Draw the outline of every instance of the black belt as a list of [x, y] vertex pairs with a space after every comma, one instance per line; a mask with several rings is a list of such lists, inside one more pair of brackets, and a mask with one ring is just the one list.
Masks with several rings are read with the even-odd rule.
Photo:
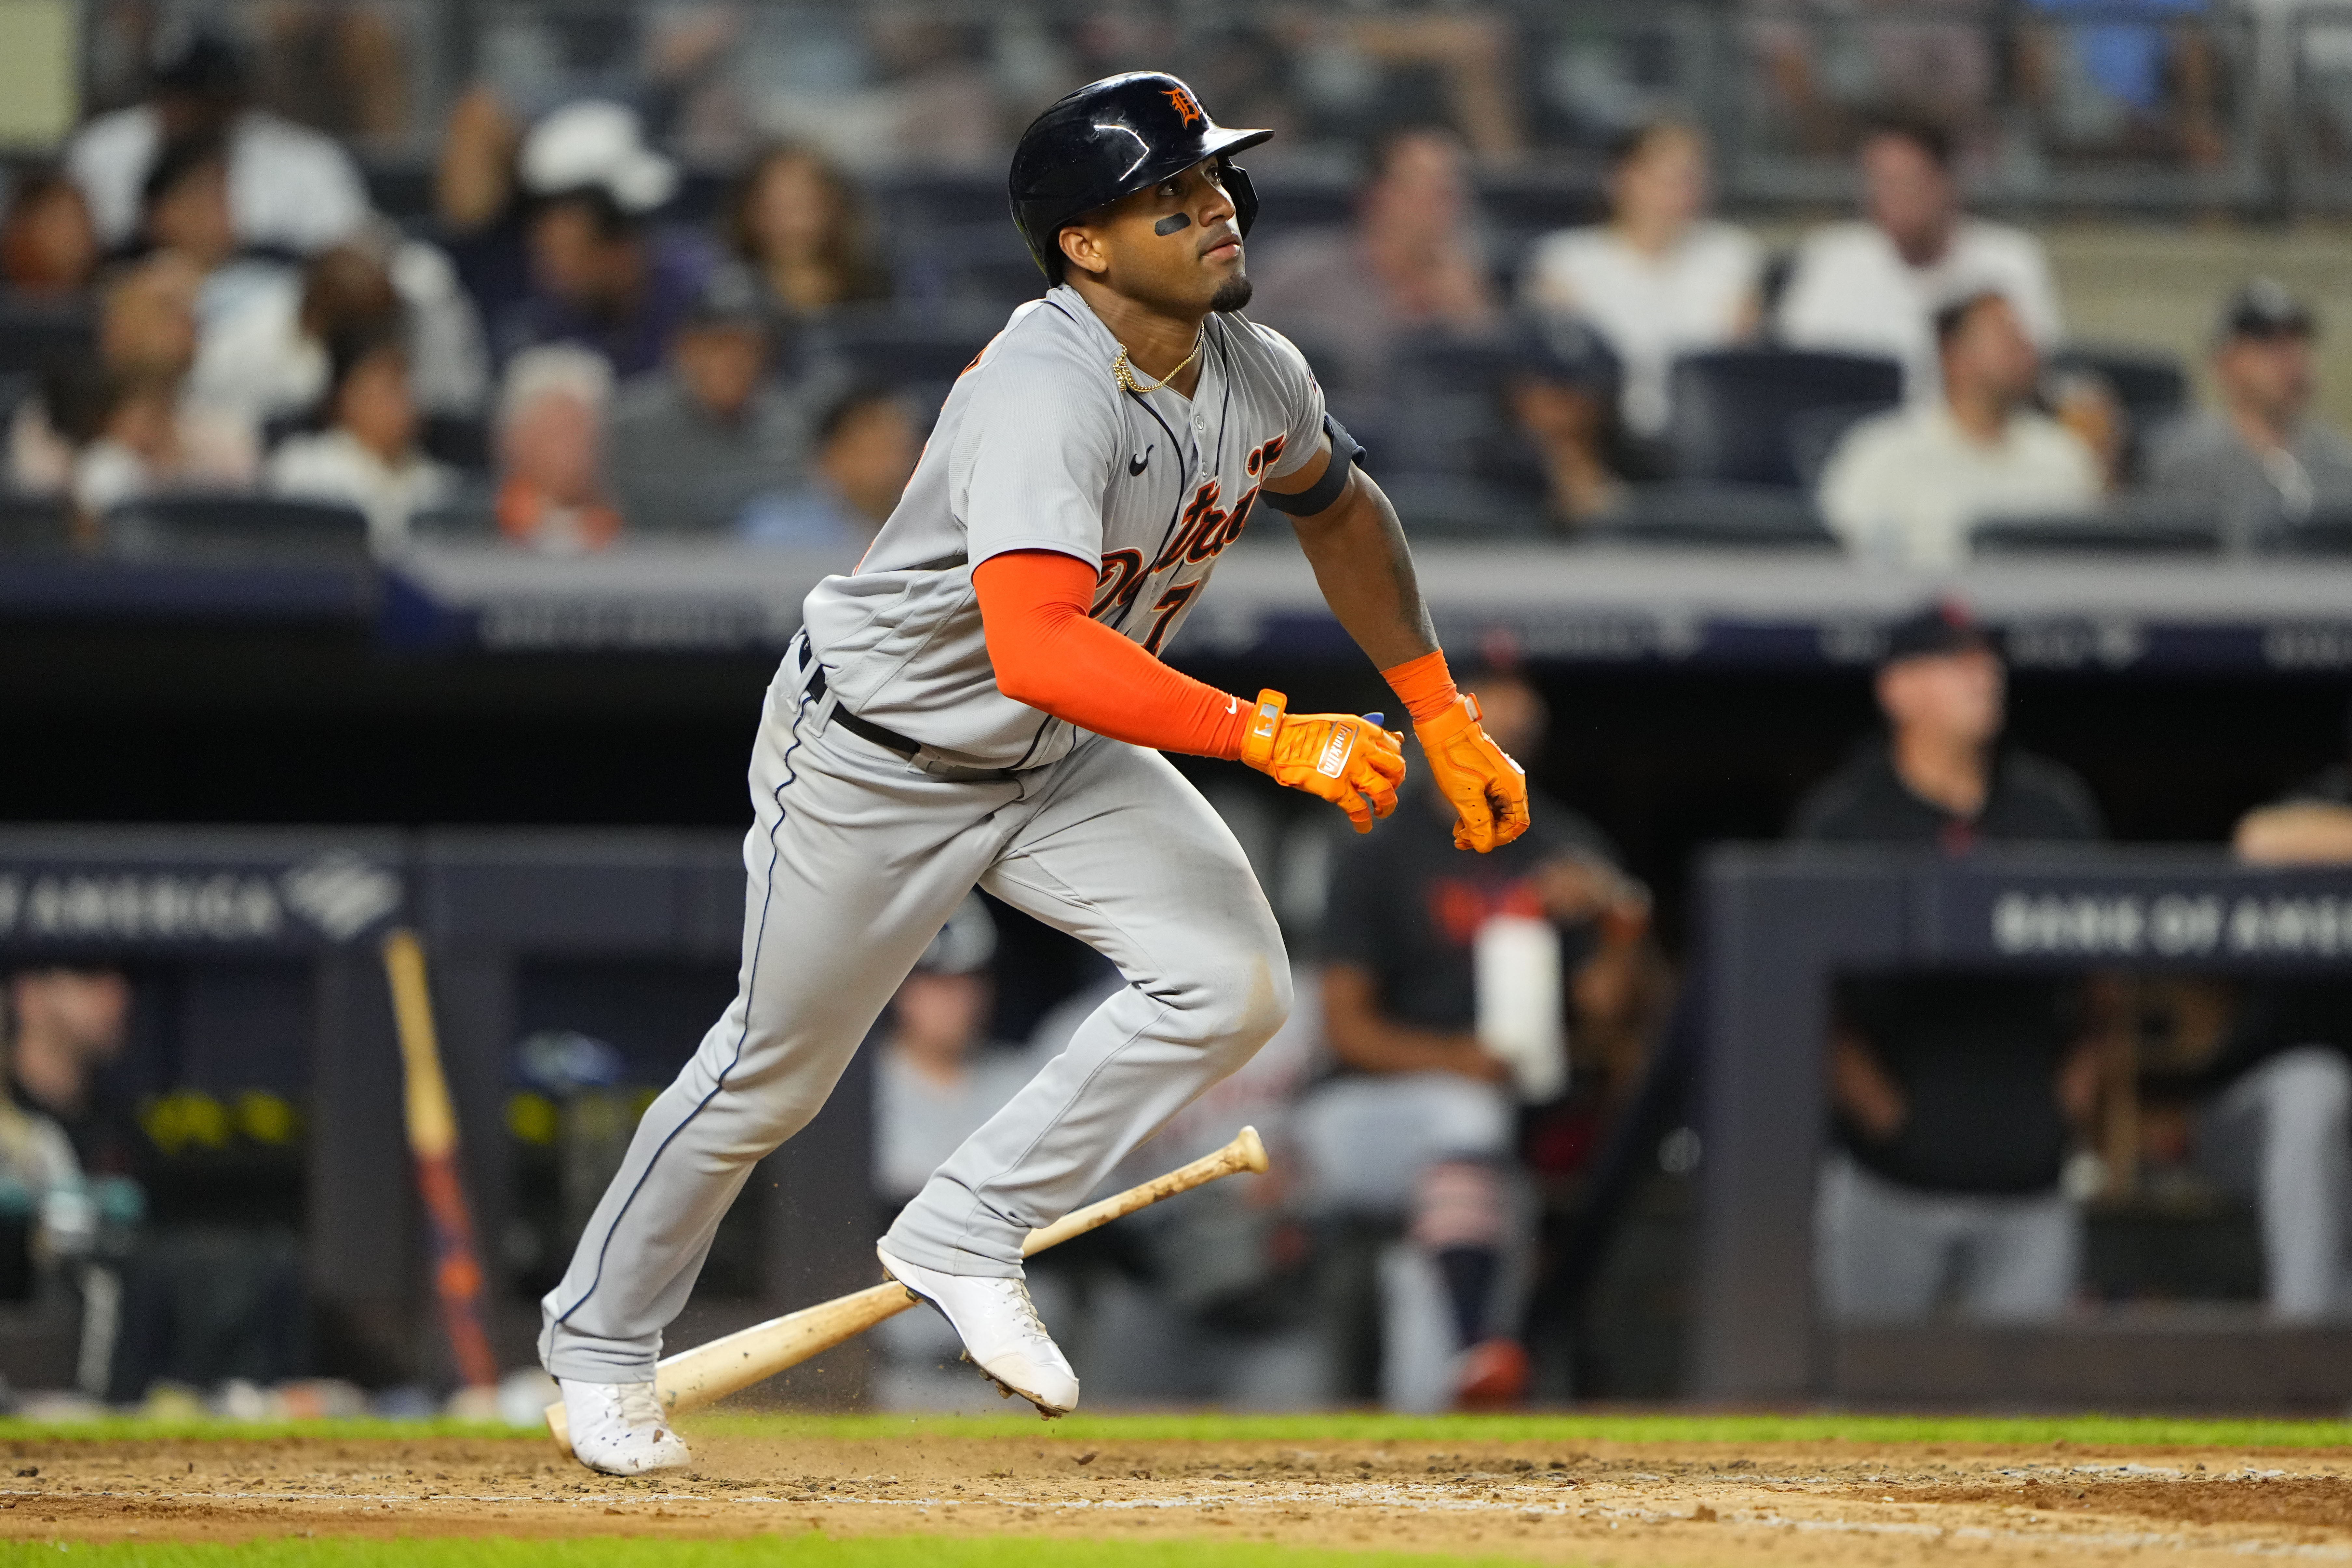
[[[922, 744], [884, 726], [866, 721], [836, 703], [830, 722], [836, 723], [856, 735], [911, 761], [925, 749]], [[810, 699], [821, 703], [827, 694], [828, 683], [825, 669], [819, 662], [811, 673], [804, 689]], [[952, 771], [977, 780], [1013, 780], [1018, 776], [1010, 769], [957, 769]], [[798, 656], [801, 668], [810, 669], [813, 655], [805, 636], [801, 640]]]

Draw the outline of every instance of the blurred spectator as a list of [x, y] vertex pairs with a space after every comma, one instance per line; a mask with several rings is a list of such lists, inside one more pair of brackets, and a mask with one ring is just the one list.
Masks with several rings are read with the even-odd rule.
[[[2081, 1216], [2059, 1185], [2074, 1122], [2089, 1116], [2100, 1075], [2077, 983], [2011, 973], [1871, 976], [1840, 983], [1830, 1045], [1835, 1147], [1824, 1163], [1815, 1218], [1816, 1262], [1822, 1300], [1834, 1320], [1921, 1318], [1949, 1303], [1969, 1317], [2043, 1319], [2063, 1311], [2075, 1287]], [[2083, 782], [2059, 764], [2000, 747], [2006, 671], [1990, 640], [1957, 605], [1927, 609], [1893, 628], [1875, 688], [1889, 730], [1809, 794], [1796, 813], [1796, 839], [1965, 855], [1984, 842], [2083, 842], [2102, 837], [2101, 819]]]
[[47, 1119], [68, 1141], [67, 1159], [76, 1172], [94, 1176], [129, 1173], [140, 1134], [109, 1070], [126, 1044], [131, 1004], [131, 986], [119, 970], [58, 963], [18, 971], [9, 980], [5, 994], [5, 1026], [8, 1099], [18, 1108]]
[[667, 370], [623, 388], [615, 399], [610, 425], [610, 468], [614, 490], [631, 528], [639, 532], [716, 534], [734, 529], [751, 498], [795, 476], [804, 457], [801, 421], [793, 401], [768, 378], [771, 342], [765, 305], [758, 283], [742, 268], [727, 267], [713, 274], [672, 340]]
[[530, 292], [526, 223], [516, 169], [522, 132], [492, 88], [478, 84], [460, 95], [451, 108], [439, 142], [434, 192], [439, 239], [446, 246], [465, 290], [484, 321], [495, 330]]
[[1941, 347], [1945, 396], [1864, 420], [1841, 439], [1823, 471], [1819, 498], [1823, 518], [1856, 553], [1876, 563], [1932, 569], [1956, 566], [1967, 558], [1970, 526], [1997, 514], [2052, 514], [2084, 510], [2095, 504], [2104, 487], [2096, 458], [2076, 436], [2032, 406], [2038, 376], [2037, 354], [2007, 297], [1987, 291], [1962, 300], [1937, 312], [1935, 333]]
[[1657, 121], [1626, 137], [1613, 154], [1610, 177], [1611, 219], [1606, 225], [1564, 231], [1538, 241], [1522, 286], [1525, 301], [1547, 314], [1581, 316], [1606, 337], [1625, 367], [1622, 413], [1628, 427], [1643, 436], [1658, 436], [1668, 420], [1667, 373], [1677, 356], [1723, 346], [1749, 336], [1758, 324], [1760, 247], [1744, 229], [1705, 216], [1710, 202], [1706, 142], [1698, 129], [1682, 121]]
[[604, 547], [618, 537], [623, 521], [607, 498], [604, 476], [604, 423], [612, 395], [612, 371], [604, 358], [574, 344], [552, 344], [524, 351], [509, 363], [500, 397], [498, 438], [500, 475], [494, 512], [501, 533], [512, 542], [558, 554]]
[[1905, 365], [1907, 393], [1914, 400], [1933, 401], [1939, 385], [1933, 321], [1939, 304], [1969, 293], [1995, 292], [2006, 297], [2032, 343], [2045, 351], [2063, 335], [2057, 297], [2041, 242], [2022, 230], [1968, 216], [1961, 211], [1948, 132], [1926, 121], [1888, 118], [1867, 133], [1858, 153], [1867, 220], [1832, 225], [1814, 231], [1801, 246], [1778, 313], [1780, 336], [1792, 346], [1894, 357]]
[[491, 325], [494, 345], [502, 358], [536, 343], [576, 342], [604, 355], [620, 379], [657, 369], [671, 338], [692, 308], [712, 260], [698, 237], [649, 226], [650, 216], [671, 199], [679, 176], [673, 162], [645, 145], [636, 113], [615, 103], [584, 100], [556, 110], [535, 125], [522, 144], [520, 167], [521, 187], [530, 203], [526, 234], [532, 292], [512, 305]]
[[368, 519], [371, 547], [380, 558], [396, 554], [407, 542], [410, 521], [416, 513], [447, 502], [456, 489], [455, 474], [417, 449], [418, 413], [410, 387], [406, 336], [396, 315], [389, 321], [345, 333], [331, 345], [331, 377], [326, 398], [327, 429], [289, 437], [271, 456], [264, 470], [264, 488], [273, 494], [344, 502], [358, 508]]
[[100, 280], [100, 363], [63, 366], [45, 380], [43, 397], [20, 404], [9, 430], [9, 472], [16, 488], [33, 494], [69, 492], [90, 515], [133, 495], [171, 488], [242, 488], [251, 483], [258, 463], [251, 423], [192, 395], [187, 384], [196, 349], [195, 309], [200, 281], [195, 267], [177, 252], [164, 251], [114, 270]]
[[101, 245], [110, 248], [131, 241], [141, 218], [141, 192], [161, 148], [169, 142], [206, 133], [226, 140], [228, 194], [237, 244], [307, 255], [345, 238], [369, 214], [365, 186], [350, 155], [331, 138], [252, 107], [246, 65], [235, 43], [205, 26], [176, 23], [158, 30], [152, 64], [152, 91], [147, 102], [100, 116], [81, 128], [68, 145], [64, 163], [89, 202]]
[[1468, 7], [1327, 9], [1276, 16], [1276, 32], [1297, 52], [1292, 97], [1311, 102], [1327, 118], [1382, 132], [1397, 123], [1396, 91], [1426, 83], [1436, 89], [1419, 103], [1454, 130], [1482, 158], [1508, 159], [1525, 148], [1519, 89], [1524, 63], [1516, 54], [1528, 43], [1521, 22], [1498, 8]]
[[[1380, 830], [1345, 845], [1334, 871], [1322, 941], [1324, 1026], [1337, 1076], [1308, 1094], [1295, 1119], [1312, 1210], [1328, 1218], [1403, 1224], [1410, 1250], [1382, 1268], [1383, 1310], [1392, 1324], [1411, 1309], [1415, 1274], [1440, 1281], [1453, 1352], [1450, 1368], [1383, 1365], [1382, 1384], [1392, 1402], [1415, 1403], [1409, 1391], [1449, 1384], [1454, 1404], [1507, 1403], [1524, 1390], [1528, 1369], [1506, 1280], [1520, 1272], [1530, 1230], [1516, 1161], [1514, 1067], [1481, 1039], [1477, 952], [1483, 928], [1498, 916], [1546, 917], [1559, 928], [1560, 993], [1549, 1002], [1595, 1044], [1622, 1030], [1635, 1005], [1648, 894], [1614, 867], [1607, 840], [1583, 817], [1554, 802], [1538, 802], [1531, 828], [1516, 843], [1481, 858], [1457, 853], [1446, 827], [1451, 810], [1423, 787]], [[1488, 733], [1515, 755], [1534, 756], [1547, 720], [1541, 696], [1517, 674], [1488, 670], [1465, 683], [1482, 704]]]
[[0, 220], [0, 285], [16, 297], [68, 299], [78, 296], [89, 286], [100, 262], [100, 252], [87, 202], [75, 184], [54, 170], [35, 170], [19, 177], [13, 187], [5, 220]]
[[389, 226], [371, 224], [352, 240], [320, 252], [305, 266], [296, 289], [273, 289], [205, 333], [195, 373], [198, 386], [215, 400], [247, 408], [264, 423], [315, 407], [329, 390], [331, 342], [390, 323], [402, 326], [407, 339], [411, 395], [425, 414], [463, 417], [479, 414], [487, 395], [488, 364], [479, 320], [459, 286], [446, 253], [425, 242], [404, 238]]
[[1269, 246], [1265, 261], [1254, 268], [1255, 317], [1301, 341], [1321, 374], [1360, 397], [1379, 395], [1402, 339], [1416, 333], [1481, 335], [1496, 324], [1496, 306], [1485, 259], [1475, 244], [1474, 200], [1459, 142], [1445, 132], [1420, 128], [1393, 133], [1381, 147], [1374, 177], [1360, 195], [1354, 228], [1304, 235]]
[[920, 455], [921, 436], [902, 398], [892, 392], [868, 390], [854, 392], [838, 400], [818, 423], [812, 480], [803, 490], [757, 498], [743, 513], [742, 534], [747, 541], [762, 545], [836, 551], [845, 554], [862, 552], [895, 508]]
[[1555, 524], [1570, 531], [1616, 510], [1624, 499], [1627, 482], [1654, 477], [1654, 465], [1627, 437], [1620, 415], [1622, 377], [1617, 357], [1597, 332], [1576, 318], [1567, 316], [1537, 327], [1522, 340], [1504, 388], [1505, 396], [1517, 444], [1496, 466], [1502, 486], [1544, 506]]
[[1945, 125], [1965, 126], [1979, 123], [1996, 82], [1994, 7], [1984, 0], [1958, 0], [1934, 6], [1853, 5], [1847, 0], [1744, 0], [1751, 35], [1763, 57], [1763, 71], [1803, 151], [1814, 156], [1832, 155], [1851, 145], [1858, 119], [1867, 119], [1871, 104], [1899, 103], [1915, 106]]
[[2210, 10], [2206, 0], [2028, 0], [2027, 10], [2042, 20], [2021, 30], [2018, 59], [2021, 96], [2037, 106], [2050, 128], [2049, 142], [2060, 148], [2180, 160], [2198, 167], [2221, 164], [2228, 152], [2214, 113], [2221, 68], [2206, 31], [2192, 20]]
[[841, 172], [814, 150], [786, 145], [771, 148], [759, 156], [736, 190], [728, 212], [727, 231], [733, 252], [753, 272], [779, 321], [790, 321], [851, 302], [887, 299], [891, 289], [888, 276], [870, 252], [863, 214], [854, 190]]
[[2310, 416], [2315, 388], [2313, 344], [2317, 325], [2311, 309], [2273, 280], [2260, 278], [2245, 285], [2228, 302], [2216, 331], [2210, 366], [2222, 406], [2185, 416], [2156, 437], [2147, 470], [2150, 488], [2200, 506], [2221, 518], [2241, 538], [2297, 524], [2320, 510], [2342, 513], [2352, 509], [2352, 442]]
[[256, 426], [274, 414], [300, 405], [315, 395], [284, 354], [265, 352], [285, 335], [282, 324], [295, 317], [300, 297], [300, 275], [285, 262], [268, 256], [242, 254], [229, 208], [227, 146], [219, 132], [206, 130], [170, 141], [160, 151], [142, 186], [140, 244], [149, 251], [168, 251], [190, 261], [202, 276], [196, 299], [197, 352], [190, 374], [191, 395], [209, 407], [227, 409]]

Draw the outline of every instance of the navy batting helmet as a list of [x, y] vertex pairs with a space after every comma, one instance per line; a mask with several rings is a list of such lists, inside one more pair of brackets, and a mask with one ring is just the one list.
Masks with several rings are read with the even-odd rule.
[[1238, 226], [1245, 236], [1256, 214], [1257, 200], [1246, 174], [1228, 162], [1231, 154], [1271, 138], [1272, 131], [1231, 129], [1216, 126], [1181, 79], [1162, 72], [1134, 72], [1106, 78], [1072, 92], [1042, 113], [1024, 132], [1014, 152], [1008, 183], [1013, 216], [1032, 254], [1051, 282], [1062, 281], [1065, 259], [1056, 242], [1059, 230], [1085, 215], [1212, 157], [1220, 159], [1225, 188], [1235, 207]]

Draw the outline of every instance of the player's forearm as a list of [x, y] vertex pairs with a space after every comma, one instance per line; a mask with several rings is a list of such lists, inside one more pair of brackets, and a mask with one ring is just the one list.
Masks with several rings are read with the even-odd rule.
[[1396, 512], [1377, 485], [1359, 468], [1342, 498], [1322, 512], [1292, 521], [1326, 601], [1341, 625], [1380, 668], [1387, 669], [1435, 651], [1438, 646], [1433, 624], [1420, 593], [1410, 550]]
[[1096, 734], [1150, 748], [1233, 760], [1240, 755], [1243, 729], [1250, 710], [1232, 696], [1176, 671], [1128, 638], [1089, 618], [1087, 613], [1096, 574], [1083, 561], [1048, 552], [1018, 552], [991, 558], [974, 572], [988, 650], [1003, 694]]

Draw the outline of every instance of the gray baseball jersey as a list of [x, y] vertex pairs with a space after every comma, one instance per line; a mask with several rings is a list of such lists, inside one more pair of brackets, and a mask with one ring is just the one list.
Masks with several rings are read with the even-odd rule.
[[972, 766], [1028, 768], [1059, 759], [1075, 742], [1073, 727], [1002, 696], [995, 686], [971, 574], [977, 564], [1003, 552], [1045, 549], [1083, 559], [1100, 573], [1092, 614], [1157, 654], [1182, 623], [1223, 550], [1241, 534], [1255, 509], [1260, 480], [1294, 472], [1316, 451], [1324, 413], [1323, 395], [1297, 350], [1279, 334], [1236, 315], [1213, 315], [1204, 322], [1199, 382], [1190, 400], [1170, 391], [1124, 393], [1110, 370], [1120, 344], [1075, 289], [1064, 285], [1022, 308], [957, 382], [903, 498], [854, 574], [828, 578], [807, 597], [804, 624], [834, 691], [847, 710]]

